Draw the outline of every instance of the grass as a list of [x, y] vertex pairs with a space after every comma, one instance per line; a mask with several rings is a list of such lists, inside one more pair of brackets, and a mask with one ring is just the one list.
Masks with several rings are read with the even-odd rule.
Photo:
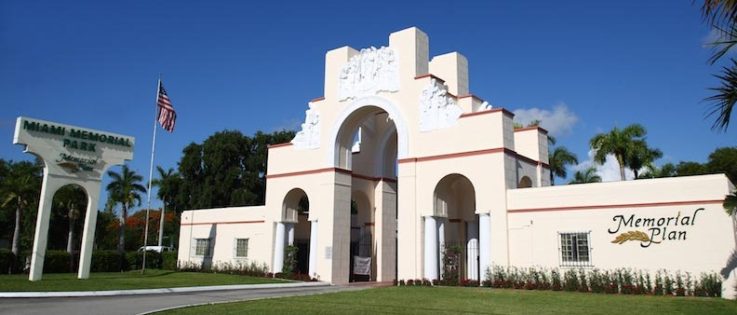
[[28, 280], [28, 275], [0, 275], [0, 292], [18, 292], [41, 291], [47, 292], [56, 291], [89, 291], [161, 288], [197, 286], [247, 284], [252, 284], [281, 282], [285, 280], [225, 274], [189, 272], [178, 272], [167, 270], [157, 270], [147, 269], [144, 275], [137, 271], [102, 273], [92, 273], [88, 280], [80, 280], [76, 278], [76, 274], [71, 273], [55, 274], [44, 274], [42, 281], [32, 282]]
[[571, 292], [533, 291], [502, 289], [444, 287], [391, 287], [358, 291], [286, 298], [261, 300], [185, 308], [168, 311], [163, 314], [245, 314], [249, 313], [268, 314], [377, 314], [454, 314], [465, 313], [488, 314], [731, 314], [737, 314], [737, 302], [715, 298], [695, 298], [622, 295], [609, 295]]

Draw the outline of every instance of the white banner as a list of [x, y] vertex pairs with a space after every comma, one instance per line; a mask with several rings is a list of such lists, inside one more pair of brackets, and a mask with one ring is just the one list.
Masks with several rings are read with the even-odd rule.
[[371, 257], [366, 257], [354, 256], [354, 260], [353, 273], [357, 275], [370, 275], [371, 267]]

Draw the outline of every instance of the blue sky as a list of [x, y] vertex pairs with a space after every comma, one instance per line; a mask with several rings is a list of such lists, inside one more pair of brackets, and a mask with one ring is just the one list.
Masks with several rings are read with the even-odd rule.
[[199, 142], [218, 130], [234, 129], [249, 133], [299, 127], [309, 100], [322, 95], [325, 51], [346, 45], [358, 48], [387, 45], [389, 33], [416, 25], [429, 35], [431, 56], [457, 50], [470, 60], [470, 90], [497, 107], [505, 107], [523, 115], [553, 114], [559, 144], [569, 148], [585, 161], [589, 139], [597, 133], [637, 122], [647, 127], [649, 143], [665, 152], [658, 164], [688, 160], [703, 162], [716, 147], [735, 145], [736, 125], [725, 133], [711, 131], [711, 119], [705, 119], [707, 88], [716, 85], [717, 66], [706, 64], [711, 51], [704, 47], [711, 30], [702, 22], [698, 6], [688, 1], [382, 1], [360, 2], [341, 1], [208, 1], [0, 1], [0, 140], [0, 158], [18, 160], [31, 158], [11, 142], [15, 118], [21, 115], [135, 136], [135, 158], [129, 165], [140, 174], [148, 174], [156, 82], [159, 72], [179, 115], [174, 134], [158, 133], [156, 164], [175, 168], [183, 147], [192, 141]]

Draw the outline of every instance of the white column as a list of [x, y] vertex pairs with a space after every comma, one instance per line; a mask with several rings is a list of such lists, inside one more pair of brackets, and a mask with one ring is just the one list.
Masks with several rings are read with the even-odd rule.
[[479, 215], [479, 264], [481, 276], [481, 281], [488, 280], [486, 276], [486, 272], [490, 267], [491, 263], [490, 250], [490, 238], [491, 228], [490, 213], [484, 213]]
[[536, 166], [537, 182], [537, 186], [535, 187], [542, 187], [543, 177], [543, 171], [542, 165], [538, 163], [537, 168]]
[[437, 232], [438, 232], [436, 220], [433, 216], [425, 216], [425, 226], [424, 255], [424, 276], [429, 280], [433, 280], [438, 279], [438, 245]]
[[439, 255], [438, 259], [439, 263], [439, 277], [442, 277], [443, 271], [444, 270], [443, 255], [445, 248], [445, 223], [448, 219], [441, 217], [437, 219], [438, 229], [438, 249]]
[[479, 268], [478, 263], [479, 245], [478, 239], [479, 229], [479, 221], [473, 221], [469, 222], [467, 232], [467, 245], [466, 243], [467, 251], [467, 278], [469, 279], [478, 280], [478, 272]]
[[287, 236], [287, 243], [289, 246], [293, 246], [294, 245], [295, 225], [297, 223], [288, 223], [290, 224], [286, 224]]
[[317, 249], [318, 244], [317, 240], [318, 234], [318, 221], [314, 219], [311, 223], [310, 237], [309, 254], [309, 277], [315, 277], [317, 270], [317, 259], [318, 247]]
[[48, 168], [44, 168], [44, 174], [42, 188], [40, 196], [35, 233], [31, 258], [31, 262], [29, 278], [30, 281], [38, 281], [42, 279], [44, 261], [47, 244], [48, 230], [50, 218], [53, 197], [57, 187], [49, 187], [53, 181], [49, 179]]
[[90, 273], [91, 259], [93, 248], [96, 225], [97, 212], [97, 208], [99, 197], [100, 184], [97, 185], [97, 191], [90, 191], [95, 188], [84, 187], [88, 195], [88, 202], [83, 232], [80, 256], [78, 272], [78, 279], [88, 279]]
[[282, 271], [283, 267], [285, 248], [285, 226], [283, 222], [277, 222], [274, 243], [274, 251], [273, 272], [278, 273]]

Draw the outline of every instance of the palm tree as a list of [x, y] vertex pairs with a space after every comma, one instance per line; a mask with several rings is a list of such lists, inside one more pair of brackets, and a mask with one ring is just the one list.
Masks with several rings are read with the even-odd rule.
[[87, 202], [86, 194], [80, 186], [73, 185], [69, 185], [63, 187], [56, 192], [55, 199], [59, 207], [67, 210], [68, 226], [68, 233], [67, 252], [71, 254], [73, 253], [74, 235], [74, 228], [76, 221], [81, 217], [81, 209], [85, 207]]
[[549, 154], [549, 159], [550, 173], [551, 185], [554, 185], [554, 177], [557, 176], [563, 178], [567, 176], [566, 166], [569, 165], [577, 164], [578, 162], [576, 155], [570, 152], [567, 148], [561, 146], [555, 148], [552, 153]]
[[654, 161], [662, 157], [662, 152], [658, 149], [652, 149], [647, 147], [646, 141], [641, 140], [633, 142], [632, 150], [629, 152], [625, 163], [631, 168], [634, 173], [634, 177], [635, 179], [639, 178], [640, 170], [644, 168], [653, 169], [653, 165]]
[[165, 171], [161, 166], [157, 166], [158, 178], [152, 181], [152, 185], [159, 187], [157, 194], [158, 198], [163, 201], [163, 206], [160, 215], [159, 238], [159, 246], [162, 246], [163, 230], [163, 223], [165, 219], [165, 212], [168, 205], [170, 210], [176, 210], [174, 206], [174, 197], [178, 191], [181, 178], [179, 174], [172, 167]]
[[[714, 48], [714, 53], [709, 61], [713, 64], [722, 58], [733, 47], [737, 44], [737, 1], [733, 0], [705, 0], [701, 9], [704, 19], [719, 33], [720, 38], [711, 44]], [[712, 107], [706, 116], [716, 116], [712, 129], [726, 131], [730, 122], [731, 114], [737, 99], [737, 60], [730, 58], [731, 64], [722, 68], [722, 74], [715, 75], [721, 82], [721, 86], [710, 89], [717, 93], [710, 97], [705, 100], [712, 102]]]
[[2, 208], [11, 205], [15, 207], [15, 222], [11, 250], [14, 255], [18, 255], [19, 251], [20, 233], [23, 211], [27, 211], [33, 200], [37, 200], [40, 194], [41, 182], [40, 166], [29, 162], [24, 161], [16, 163], [10, 162], [7, 176], [3, 179], [2, 196]]
[[143, 177], [130, 170], [127, 165], [123, 165], [121, 174], [113, 171], [108, 171], [108, 176], [112, 177], [112, 181], [108, 184], [106, 188], [109, 194], [108, 198], [121, 205], [121, 218], [119, 234], [118, 251], [122, 253], [125, 249], [125, 230], [126, 220], [128, 216], [128, 211], [132, 206], [141, 204], [141, 194], [146, 193], [146, 188], [141, 184]]
[[596, 174], [596, 170], [593, 166], [583, 171], [577, 171], [574, 175], [574, 179], [570, 181], [570, 185], [571, 184], [596, 183], [601, 182], [602, 178]]
[[595, 135], [590, 142], [591, 148], [595, 151], [594, 160], [601, 164], [605, 163], [607, 155], [611, 154], [614, 155], [619, 165], [621, 180], [625, 180], [625, 167], [629, 166], [628, 162], [630, 157], [636, 149], [636, 141], [643, 141], [646, 134], [645, 128], [639, 124], [632, 124], [620, 130], [617, 126], [608, 133], [603, 133]]

